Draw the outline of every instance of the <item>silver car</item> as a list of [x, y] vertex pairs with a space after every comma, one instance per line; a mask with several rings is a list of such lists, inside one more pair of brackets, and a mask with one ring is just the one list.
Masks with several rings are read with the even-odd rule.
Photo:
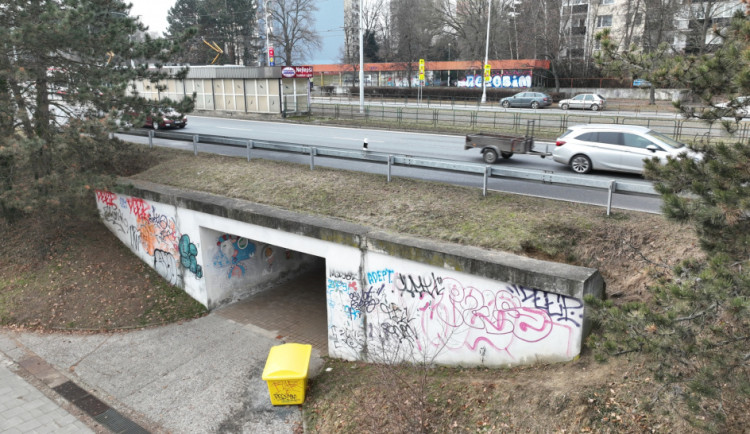
[[639, 174], [643, 173], [644, 159], [658, 157], [664, 164], [669, 156], [675, 157], [684, 152], [697, 159], [698, 156], [688, 150], [684, 144], [646, 127], [615, 124], [588, 124], [572, 126], [561, 136], [556, 141], [556, 145], [553, 151], [553, 160], [562, 164], [569, 165], [575, 172], [583, 174], [588, 173], [593, 169], [635, 173]]
[[606, 107], [606, 99], [598, 94], [589, 93], [587, 94], [579, 94], [572, 98], [559, 101], [559, 107], [564, 110], [571, 109], [589, 109], [593, 111], [604, 110]]

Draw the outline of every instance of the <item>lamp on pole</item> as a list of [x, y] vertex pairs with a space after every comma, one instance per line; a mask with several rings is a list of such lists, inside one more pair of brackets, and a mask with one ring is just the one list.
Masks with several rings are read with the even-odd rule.
[[359, 81], [360, 93], [359, 97], [360, 105], [360, 113], [364, 113], [364, 89], [363, 56], [363, 28], [362, 5], [362, 0], [359, 0], [359, 9], [358, 13], [359, 17]]
[[[490, 26], [491, 6], [492, 0], [488, 0], [488, 14], [487, 25], [486, 46], [484, 64], [484, 68], [488, 63], [488, 51], [490, 31]], [[486, 103], [486, 81], [483, 76], [482, 85], [483, 89], [482, 94], [481, 103]]]
[[269, 18], [270, 14], [269, 10], [269, 6], [272, 1], [268, 0], [264, 4], [265, 19], [266, 37], [266, 46], [267, 66], [271, 66], [271, 47], [269, 37], [270, 27]]

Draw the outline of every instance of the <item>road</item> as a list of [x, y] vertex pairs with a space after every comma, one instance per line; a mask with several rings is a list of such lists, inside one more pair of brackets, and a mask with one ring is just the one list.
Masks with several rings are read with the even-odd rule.
[[[454, 135], [422, 133], [273, 122], [190, 116], [187, 129], [177, 131], [188, 133], [217, 135], [250, 139], [260, 141], [277, 141], [316, 146], [333, 147], [354, 150], [361, 149], [365, 138], [368, 143], [368, 149], [373, 152], [428, 157], [483, 164], [479, 150], [463, 150], [464, 136]], [[493, 190], [605, 206], [607, 202], [607, 193], [600, 190], [494, 178], [488, 180], [488, 189]], [[577, 175], [566, 166], [536, 156], [515, 155], [509, 160], [503, 160], [496, 164], [520, 169], [615, 180], [649, 183], [638, 176], [603, 172], [589, 175]], [[427, 180], [482, 188], [482, 176], [460, 174], [412, 168], [394, 167], [392, 176], [405, 176]], [[626, 209], [656, 213], [660, 210], [661, 199], [654, 197], [614, 194], [612, 208]], [[383, 165], [317, 157], [314, 164], [334, 168], [385, 174], [387, 169]], [[253, 150], [253, 156], [309, 164], [309, 157], [267, 151]], [[245, 149], [206, 145], [200, 145], [200, 151], [239, 156], [245, 156]], [[155, 144], [192, 150], [192, 143], [180, 143], [156, 139]], [[551, 149], [555, 144], [548, 142], [537, 142], [536, 149]], [[125, 136], [128, 140], [144, 142], [148, 139]]]
[[[559, 108], [557, 103], [547, 107], [534, 110], [529, 108], [503, 108], [496, 102], [484, 105], [480, 105], [470, 102], [457, 102], [453, 104], [449, 101], [436, 100], [432, 101], [425, 99], [421, 102], [417, 102], [415, 98], [407, 101], [389, 101], [383, 100], [379, 102], [370, 98], [371, 102], [367, 102], [371, 109], [381, 107], [389, 107], [394, 108], [401, 107], [458, 110], [463, 111], [477, 111], [507, 113], [535, 113], [556, 114], [560, 115], [577, 113], [589, 116], [610, 117], [614, 115], [622, 117], [631, 117], [636, 118], [640, 117], [674, 119], [681, 119], [682, 115], [671, 109], [648, 111], [617, 109], [611, 109], [595, 112], [587, 110], [563, 110]], [[358, 96], [346, 97], [341, 97], [313, 97], [311, 101], [315, 104], [348, 105], [359, 106]]]

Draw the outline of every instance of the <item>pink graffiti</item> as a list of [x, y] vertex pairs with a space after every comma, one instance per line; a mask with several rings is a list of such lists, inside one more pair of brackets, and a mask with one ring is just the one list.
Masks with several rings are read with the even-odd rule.
[[464, 288], [459, 282], [449, 278], [444, 278], [444, 284], [448, 291], [436, 297], [434, 301], [423, 307], [422, 328], [427, 341], [436, 347], [456, 350], [465, 347], [473, 351], [483, 343], [497, 350], [504, 351], [511, 355], [510, 348], [515, 341], [538, 342], [550, 336], [554, 327], [563, 327], [568, 333], [568, 353], [571, 349], [572, 331], [570, 327], [555, 323], [544, 309], [523, 306], [521, 300], [506, 290], [494, 291], [482, 291], [472, 287]]
[[349, 283], [348, 288], [352, 290], [353, 291], [357, 291], [357, 285], [356, 281], [353, 281]]
[[131, 213], [139, 219], [148, 219], [150, 207], [146, 201], [140, 198], [132, 197], [127, 199], [127, 203]]
[[100, 190], [95, 191], [97, 201], [98, 201], [109, 207], [114, 207], [115, 205], [116, 194], [112, 193], [112, 192]]

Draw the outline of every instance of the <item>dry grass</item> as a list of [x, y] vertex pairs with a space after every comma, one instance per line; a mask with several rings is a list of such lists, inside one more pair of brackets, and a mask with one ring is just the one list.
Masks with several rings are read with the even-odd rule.
[[604, 274], [609, 293], [627, 299], [645, 294], [645, 286], [661, 265], [671, 265], [681, 258], [701, 256], [695, 236], [683, 226], [665, 221], [661, 216], [627, 211], [619, 211], [607, 218], [604, 208], [559, 201], [493, 192], [484, 197], [479, 189], [398, 178], [388, 183], [385, 176], [320, 168], [310, 171], [309, 166], [256, 159], [248, 162], [244, 159], [202, 154], [197, 157], [187, 152], [160, 150], [154, 152], [163, 162], [133, 178], [233, 197], [310, 214], [328, 216], [385, 230], [597, 268]]

